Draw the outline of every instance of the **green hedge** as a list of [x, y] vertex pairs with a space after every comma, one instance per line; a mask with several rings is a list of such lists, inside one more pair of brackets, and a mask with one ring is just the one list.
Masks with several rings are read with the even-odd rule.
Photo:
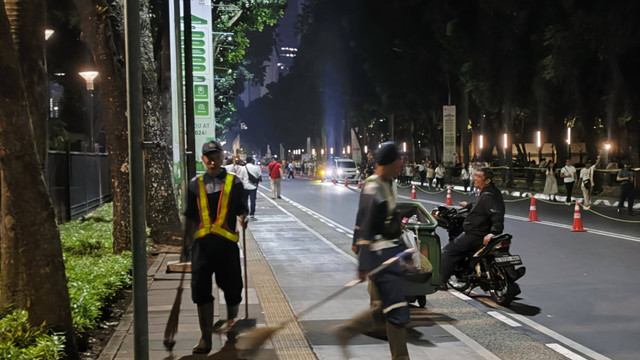
[[[99, 209], [86, 221], [75, 220], [59, 226], [71, 304], [72, 316], [77, 335], [83, 337], [98, 325], [104, 310], [121, 290], [131, 285], [131, 253], [125, 253], [117, 255], [112, 254], [112, 204], [107, 204]], [[60, 358], [64, 347], [64, 338], [48, 332], [40, 327], [29, 327], [27, 320], [27, 313], [23, 311], [13, 311], [6, 309], [0, 312], [0, 359], [35, 359], [52, 360]]]

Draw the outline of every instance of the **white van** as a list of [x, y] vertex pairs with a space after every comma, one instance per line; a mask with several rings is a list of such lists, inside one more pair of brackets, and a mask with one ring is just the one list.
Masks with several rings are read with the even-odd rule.
[[350, 182], [357, 182], [360, 176], [360, 172], [357, 168], [356, 163], [352, 159], [342, 158], [335, 158], [330, 161], [331, 168], [325, 171], [325, 175], [327, 179], [335, 178], [339, 182], [344, 182], [345, 179]]

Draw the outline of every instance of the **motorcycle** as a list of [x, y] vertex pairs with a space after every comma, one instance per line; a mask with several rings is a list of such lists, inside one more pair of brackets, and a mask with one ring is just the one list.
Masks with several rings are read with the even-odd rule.
[[[489, 243], [469, 256], [454, 269], [454, 275], [448, 281], [449, 286], [461, 292], [466, 293], [479, 286], [482, 290], [489, 293], [494, 301], [499, 305], [508, 306], [511, 302], [521, 291], [516, 281], [525, 275], [526, 270], [525, 266], [515, 267], [523, 264], [519, 255], [512, 255], [509, 251], [511, 245], [512, 235], [508, 234], [502, 234], [492, 238]], [[450, 242], [464, 231], [462, 225], [468, 210], [444, 206], [440, 206], [432, 210], [432, 214], [438, 222], [438, 226], [445, 228], [448, 232]]]

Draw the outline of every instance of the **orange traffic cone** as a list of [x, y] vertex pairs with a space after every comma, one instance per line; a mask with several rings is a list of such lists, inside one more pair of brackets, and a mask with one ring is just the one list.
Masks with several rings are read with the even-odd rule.
[[[310, 169], [308, 172], [308, 178], [311, 179], [312, 178], [311, 175], [312, 171]], [[312, 180], [315, 180], [315, 172], [314, 175], [314, 179]]]
[[334, 178], [333, 177], [332, 182], [335, 186], [337, 183], [337, 182], [336, 178]]
[[416, 189], [415, 185], [412, 185], [411, 195], [411, 199], [417, 199], [416, 190]]
[[453, 205], [451, 193], [451, 189], [449, 186], [447, 190], [446, 200], [445, 204], [449, 206], [451, 206]]
[[528, 221], [540, 221], [538, 217], [535, 203], [535, 199], [536, 198], [532, 197], [531, 198], [529, 217]]
[[346, 187], [348, 187], [348, 182], [347, 178], [345, 178], [344, 185]]
[[584, 232], [586, 231], [583, 227], [580, 211], [580, 207], [577, 201], [575, 203], [574, 214], [573, 227], [572, 232]]
[[362, 189], [362, 182], [360, 178], [358, 179], [358, 183], [357, 187], [358, 189]]

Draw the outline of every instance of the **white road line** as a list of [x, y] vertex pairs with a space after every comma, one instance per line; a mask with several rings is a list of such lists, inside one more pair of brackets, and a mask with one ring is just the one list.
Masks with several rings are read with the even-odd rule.
[[596, 360], [610, 360], [609, 358], [590, 349], [574, 341], [569, 339], [562, 335], [546, 327], [531, 320], [525, 316], [518, 314], [507, 313], [509, 316], [515, 319], [560, 342], [571, 348], [572, 348]]
[[465, 301], [468, 301], [473, 300], [472, 298], [464, 294], [457, 291], [449, 291], [449, 293]]
[[317, 232], [279, 205], [272, 199], [268, 196], [261, 192], [257, 192], [262, 196], [268, 201], [275, 205], [278, 209], [289, 216], [296, 221], [303, 227], [340, 254], [341, 255], [346, 258], [352, 263], [357, 264], [358, 260], [341, 249]]
[[486, 313], [497, 319], [505, 323], [510, 326], [514, 327], [518, 327], [522, 325], [521, 324], [507, 317], [496, 311], [489, 311]]
[[[611, 238], [620, 239], [637, 242], [640, 242], [640, 237], [636, 237], [628, 235], [621, 234], [600, 230], [589, 228], [584, 228], [589, 232], [598, 235], [606, 236]], [[538, 222], [531, 222], [529, 223], [535, 224], [551, 226], [571, 230], [573, 226], [547, 221], [542, 221]], [[433, 201], [421, 199], [412, 199], [408, 196], [398, 195], [398, 198], [402, 198], [421, 202], [436, 205], [446, 205], [442, 202]], [[528, 218], [519, 216], [505, 214], [505, 218], [526, 222], [529, 222]]]
[[353, 233], [351, 229], [347, 228], [320, 214], [302, 205], [287, 198], [283, 198], [288, 202], [309, 214], [316, 217], [321, 221], [336, 228], [339, 231], [345, 232], [347, 236], [352, 237]]
[[481, 356], [488, 360], [500, 360], [500, 358], [495, 355], [471, 338], [456, 328], [452, 325], [443, 322], [437, 321], [435, 322], [446, 331], [464, 343], [472, 349]]
[[551, 343], [547, 344], [544, 344], [548, 347], [552, 349], [566, 357], [572, 360], [587, 360], [587, 359], [575, 353], [556, 343]]

